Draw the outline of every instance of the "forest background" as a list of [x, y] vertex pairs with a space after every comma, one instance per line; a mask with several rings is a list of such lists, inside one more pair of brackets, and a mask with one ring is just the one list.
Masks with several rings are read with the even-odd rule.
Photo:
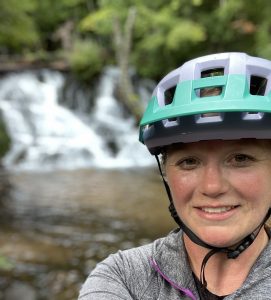
[[[0, 76], [10, 72], [43, 68], [55, 69], [70, 74], [83, 85], [92, 86], [107, 66], [113, 65], [118, 67], [120, 71], [118, 89], [116, 93], [117, 98], [138, 121], [142, 113], [142, 104], [134, 86], [136, 78], [158, 81], [171, 70], [176, 68], [189, 59], [203, 55], [217, 52], [238, 51], [271, 59], [271, 0], [265, 0], [98, 0], [0, 0]], [[93, 203], [105, 203], [105, 209], [112, 199], [122, 199], [126, 201], [118, 201], [116, 207], [120, 208], [119, 203], [125, 203], [123, 211], [127, 211], [126, 190], [115, 197], [104, 196], [111, 193], [96, 193], [97, 189], [96, 183], [100, 177], [95, 173], [98, 179], [84, 183], [92, 173], [79, 177], [78, 182], [82, 180], [82, 187], [89, 186], [85, 195], [76, 199], [87, 199], [89, 212], [85, 207], [76, 214], [68, 217], [70, 231], [76, 228], [73, 243], [67, 242], [75, 259], [76, 270], [86, 270], [89, 262], [112, 250], [110, 242], [99, 243], [91, 238], [99, 235], [99, 229], [109, 231], [107, 209], [104, 214], [92, 214], [91, 196], [97, 200]], [[21, 246], [13, 247], [14, 236], [2, 234], [2, 243], [6, 244], [9, 237], [13, 238], [11, 242], [13, 248], [24, 255], [31, 248], [30, 254], [37, 253], [38, 259], [46, 257], [45, 253], [53, 254], [46, 247], [46, 238], [40, 237], [39, 230], [51, 228], [53, 233], [49, 232], [48, 237], [55, 236], [54, 217], [66, 231], [67, 222], [65, 214], [60, 216], [56, 213], [51, 216], [51, 210], [46, 211], [35, 204], [33, 210], [33, 215], [27, 215], [32, 208], [26, 208], [26, 213], [21, 215], [27, 220], [25, 224], [30, 224], [31, 230], [37, 230], [38, 242], [30, 243], [27, 235], [26, 241], [20, 238]], [[17, 220], [17, 214], [13, 222], [2, 206], [7, 203], [4, 192], [11, 187], [2, 174], [1, 159], [9, 149], [11, 143], [0, 112], [0, 201], [1, 221], [4, 215], [8, 225], [15, 223], [16, 236], [24, 237], [23, 231], [29, 232], [29, 227], [23, 227]], [[102, 181], [101, 191], [108, 190], [114, 185], [114, 196], [120, 181], [128, 185], [124, 179], [131, 180], [135, 192], [131, 194], [141, 195], [135, 184], [140, 176], [130, 177], [125, 174], [125, 178], [109, 173], [111, 185]], [[64, 267], [53, 259], [43, 271], [61, 287], [59, 279], [55, 280], [54, 274], [68, 274], [70, 269], [74, 271], [74, 264], [67, 267], [64, 255]], [[78, 245], [77, 231], [79, 227], [81, 221], [83, 230], [98, 227], [96, 234], [90, 234], [84, 243]], [[0, 270], [9, 270], [18, 280], [18, 274], [9, 261], [1, 251], [0, 256]], [[51, 197], [52, 185], [43, 185], [49, 190], [48, 195], [56, 202], [54, 198], [69, 197], [63, 193], [64, 188], [58, 186], [59, 193]], [[142, 217], [142, 212], [153, 208], [151, 201], [143, 201], [150, 206], [136, 205], [138, 209], [131, 208]], [[72, 178], [65, 187], [74, 203], [72, 187], [76, 180]], [[32, 177], [28, 183], [26, 175], [23, 182], [30, 190], [36, 184], [39, 189], [39, 181], [33, 185]], [[75, 281], [76, 285], [85, 279], [85, 272], [81, 271], [80, 276]], [[153, 191], [155, 202], [160, 190]], [[125, 240], [125, 232], [116, 227]], [[28, 274], [34, 274], [31, 262]], [[40, 182], [46, 182], [48, 176], [41, 177]], [[38, 289], [52, 292], [49, 284], [47, 289]], [[143, 182], [138, 181], [141, 191]], [[69, 291], [70, 285], [62, 289]], [[158, 226], [148, 226], [156, 230]], [[37, 252], [32, 251], [37, 244]], [[100, 255], [96, 257], [95, 248]], [[57, 270], [52, 271], [52, 264]], [[149, 181], [144, 178], [148, 185], [149, 192]], [[58, 182], [53, 175], [52, 180]], [[94, 254], [89, 250], [92, 246]], [[155, 207], [160, 208], [156, 201]], [[28, 248], [22, 248], [26, 243]], [[157, 182], [152, 179], [152, 184]], [[96, 194], [101, 194], [99, 199]]]
[[[108, 65], [117, 65], [120, 69], [118, 97], [138, 121], [141, 114], [138, 98], [133, 89], [133, 83], [131, 74], [144, 78], [149, 78], [157, 81], [170, 70], [174, 69], [185, 61], [194, 57], [215, 52], [240, 51], [266, 58], [271, 60], [271, 0], [256, 0], [252, 1], [240, 0], [159, 0], [152, 1], [134, 0], [41, 0], [0, 0], [1, 13], [0, 32], [0, 72], [4, 72], [18, 70], [23, 68], [48, 67], [70, 72], [82, 82], [88, 84], [101, 73], [104, 67]], [[0, 156], [4, 154], [9, 145], [8, 139], [3, 129], [3, 124], [0, 124], [2, 128]]]

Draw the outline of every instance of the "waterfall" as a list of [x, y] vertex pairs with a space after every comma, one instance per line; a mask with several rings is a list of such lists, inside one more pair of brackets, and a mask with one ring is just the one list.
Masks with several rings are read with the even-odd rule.
[[80, 110], [70, 109], [68, 104], [71, 99], [60, 99], [66, 82], [66, 76], [61, 72], [49, 70], [28, 71], [8, 74], [0, 79], [0, 107], [7, 129], [12, 140], [12, 147], [3, 160], [3, 164], [8, 168], [28, 170], [63, 168], [97, 167], [104, 168], [129, 167], [141, 167], [153, 164], [153, 160], [143, 145], [138, 142], [138, 132], [133, 117], [127, 116], [118, 102], [114, 97], [114, 89], [118, 75], [118, 69], [109, 66], [104, 71], [99, 82], [92, 108], [88, 112], [82, 108], [87, 107], [86, 102], [81, 93], [78, 101], [85, 101], [85, 105], [81, 105]]

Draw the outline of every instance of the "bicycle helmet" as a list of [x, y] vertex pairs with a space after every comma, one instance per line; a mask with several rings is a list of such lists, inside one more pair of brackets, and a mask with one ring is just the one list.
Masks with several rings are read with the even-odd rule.
[[164, 178], [158, 156], [166, 146], [176, 143], [186, 143], [207, 140], [221, 139], [228, 140], [246, 138], [271, 139], [271, 61], [264, 59], [250, 56], [244, 53], [231, 52], [209, 55], [197, 58], [187, 62], [164, 77], [158, 84], [154, 91], [140, 124], [140, 141], [146, 145], [151, 154], [155, 155], [158, 165], [170, 202], [169, 209], [173, 218], [193, 242], [210, 250], [203, 260], [201, 268], [201, 282], [207, 287], [204, 271], [207, 262], [212, 255], [218, 252], [225, 252], [228, 258], [235, 259], [252, 244], [260, 230], [271, 214], [270, 208], [265, 217], [255, 230], [239, 242], [237, 246], [229, 247], [215, 247], [200, 239], [179, 217], [175, 209], [169, 186]]
[[201, 57], [187, 62], [180, 67], [170, 73], [161, 80], [155, 89], [140, 124], [140, 141], [146, 145], [152, 154], [158, 154], [164, 146], [179, 142], [193, 142], [201, 140], [250, 138], [271, 139], [271, 61], [264, 59], [250, 56], [244, 53], [221, 53]]

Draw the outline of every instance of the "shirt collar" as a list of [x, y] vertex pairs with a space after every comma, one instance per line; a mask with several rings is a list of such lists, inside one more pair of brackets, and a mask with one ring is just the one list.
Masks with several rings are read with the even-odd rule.
[[170, 233], [167, 237], [165, 237], [164, 241], [156, 251], [153, 258], [159, 267], [163, 274], [164, 274], [172, 281], [184, 288], [190, 289], [195, 294], [196, 289], [192, 273], [183, 239], [183, 233], [180, 229], [176, 229]]

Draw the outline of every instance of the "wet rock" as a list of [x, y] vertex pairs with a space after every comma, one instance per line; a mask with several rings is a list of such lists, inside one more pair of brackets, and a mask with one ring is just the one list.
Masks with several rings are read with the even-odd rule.
[[76, 299], [78, 298], [79, 290], [81, 286], [82, 278], [77, 270], [66, 271], [62, 270], [63, 271], [52, 271], [47, 274], [43, 279], [43, 286], [46, 286], [50, 292], [50, 295], [46, 294], [40, 295], [48, 299], [54, 299], [65, 300]]
[[7, 170], [4, 169], [1, 163], [1, 159], [0, 161], [0, 205], [2, 205], [3, 198], [8, 195], [8, 191], [9, 192], [11, 188], [11, 184], [9, 178]]
[[37, 299], [37, 295], [34, 289], [29, 285], [25, 283], [19, 282], [13, 282], [10, 287], [6, 290], [4, 299], [7, 300], [19, 300], [17, 299], [24, 300], [35, 300]]

